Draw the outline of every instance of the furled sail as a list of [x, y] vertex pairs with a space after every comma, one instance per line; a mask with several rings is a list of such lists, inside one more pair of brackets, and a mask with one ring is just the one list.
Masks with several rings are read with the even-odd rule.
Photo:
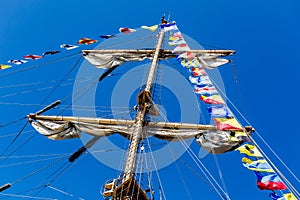
[[[88, 60], [90, 63], [98, 68], [105, 68], [103, 69], [111, 68], [115, 66], [118, 66], [126, 62], [137, 61], [142, 61], [146, 59], [152, 59], [155, 50], [144, 50], [140, 49], [134, 50], [122, 50], [118, 49], [116, 50], [84, 50], [83, 53], [84, 58]], [[232, 52], [228, 52], [220, 50], [217, 51], [213, 50], [190, 50], [189, 52], [195, 56], [195, 62], [192, 67], [203, 67], [212, 69], [230, 62], [230, 60], [221, 57], [226, 56]], [[178, 56], [176, 52], [169, 50], [162, 50], [159, 56], [159, 60], [178, 57], [179, 58], [183, 58], [185, 53]]]
[[81, 134], [81, 131], [76, 128], [73, 123], [63, 121], [57, 122], [42, 120], [32, 121], [31, 124], [39, 133], [40, 133], [50, 139], [55, 140], [59, 140], [75, 138], [79, 138]]
[[146, 53], [142, 54], [140, 54], [124, 52], [125, 53], [92, 53], [84, 54], [85, 59], [87, 59], [90, 63], [98, 68], [111, 68], [115, 66], [118, 66], [126, 62], [133, 61], [142, 61], [149, 57], [148, 56]]
[[[82, 131], [90, 135], [99, 137], [108, 136], [117, 133], [129, 139], [133, 133], [134, 127], [134, 120], [117, 120], [97, 118], [84, 118], [65, 117], [65, 119], [56, 116], [52, 117], [54, 119], [43, 119], [43, 116], [34, 116], [40, 119], [30, 120], [33, 127], [40, 133], [46, 137], [53, 140], [61, 140], [65, 139], [80, 138]], [[200, 145], [208, 151], [212, 153], [223, 153], [234, 149], [240, 145], [244, 141], [241, 139], [232, 140], [230, 136], [230, 131], [224, 131], [216, 130], [216, 127], [208, 125], [173, 123], [164, 122], [160, 123], [149, 122], [147, 126], [143, 127], [144, 133], [141, 137], [146, 137], [153, 136], [160, 139], [171, 141], [178, 141], [192, 138], [196, 138], [199, 145]], [[44, 118], [49, 118], [49, 116], [45, 116]]]
[[122, 125], [106, 125], [90, 123], [81, 122], [73, 121], [63, 121], [41, 120], [37, 120], [32, 122], [31, 121], [32, 126], [40, 133], [50, 139], [57, 140], [70, 139], [74, 138], [78, 138], [81, 136], [81, 132], [84, 132], [91, 135], [96, 136], [108, 136], [115, 133], [119, 133], [127, 138], [132, 130], [131, 130], [130, 126]]
[[223, 55], [213, 54], [204, 54], [200, 55], [195, 57], [197, 57], [201, 67], [208, 68], [208, 69], [212, 69], [228, 63], [230, 62], [230, 60], [223, 58], [221, 58], [219, 57]]
[[207, 131], [202, 134], [198, 135], [197, 134], [196, 140], [200, 146], [201, 146], [209, 152], [215, 154], [220, 154], [229, 151], [231, 151], [238, 147], [244, 142], [242, 138], [236, 138], [234, 141], [230, 136], [230, 132], [228, 131], [224, 131], [217, 130], [213, 131]]

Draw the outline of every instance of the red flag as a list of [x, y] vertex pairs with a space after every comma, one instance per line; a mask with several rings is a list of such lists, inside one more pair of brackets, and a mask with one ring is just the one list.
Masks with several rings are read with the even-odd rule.
[[238, 131], [239, 130], [243, 130], [241, 126], [235, 118], [229, 118], [231, 119], [225, 118], [214, 118], [214, 120], [217, 126], [217, 129], [222, 130], [234, 130]]
[[137, 31], [135, 29], [125, 28], [127, 27], [123, 28], [119, 28], [119, 32], [121, 32], [126, 34]]
[[208, 97], [208, 96], [201, 95], [200, 97], [200, 101], [201, 100], [207, 104], [225, 104], [225, 103], [220, 95], [216, 94], [218, 95], [213, 95]]
[[281, 180], [277, 174], [271, 174], [264, 176], [263, 176], [257, 172], [255, 172], [255, 174], [257, 177], [257, 185], [260, 190], [283, 190], [287, 189], [285, 185]]
[[263, 182], [257, 181], [257, 185], [260, 190], [284, 190], [286, 189], [286, 185], [285, 187], [284, 183], [280, 182], [274, 182], [270, 181], [262, 183]]
[[35, 60], [42, 58], [43, 58], [43, 56], [35, 55], [29, 54], [31, 55], [27, 55], [23, 57], [26, 59], [30, 59]]
[[204, 69], [202, 68], [197, 68], [193, 67], [192, 70], [193, 76], [197, 76], [206, 75], [206, 73]]

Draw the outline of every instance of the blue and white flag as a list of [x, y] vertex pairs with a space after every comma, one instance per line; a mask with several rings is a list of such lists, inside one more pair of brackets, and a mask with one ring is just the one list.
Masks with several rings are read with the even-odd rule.
[[[194, 91], [195, 93], [200, 95], [209, 96], [218, 94], [218, 91], [213, 87], [202, 87], [194, 86]], [[206, 89], [208, 88], [213, 88], [211, 89]]]
[[232, 113], [229, 109], [229, 108], [224, 105], [215, 105], [217, 106], [212, 106], [208, 108], [207, 107], [208, 112], [212, 117], [223, 118], [230, 118], [234, 117]]
[[69, 50], [74, 49], [80, 47], [76, 45], [64, 44], [63, 44], [59, 46], [61, 47], [59, 48], [66, 48], [64, 49]]
[[8, 63], [12, 63], [16, 65], [24, 64], [25, 63], [29, 61], [23, 60], [9, 60]]
[[176, 23], [172, 22], [174, 23], [162, 24], [160, 25], [162, 30], [165, 32], [168, 31], [174, 30], [178, 30]]
[[205, 76], [197, 77], [189, 76], [189, 79], [191, 83], [197, 85], [199, 87], [208, 87], [206, 86], [210, 87], [213, 86], [213, 85], [209, 78], [207, 77], [209, 76]]

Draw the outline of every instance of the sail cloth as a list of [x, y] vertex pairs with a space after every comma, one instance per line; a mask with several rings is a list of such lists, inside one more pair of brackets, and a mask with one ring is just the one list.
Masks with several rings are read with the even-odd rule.
[[[105, 125], [97, 123], [90, 123], [74, 121], [63, 121], [41, 120], [31, 121], [31, 125], [40, 133], [50, 139], [57, 140], [79, 138], [82, 132], [95, 136], [108, 136], [112, 134], [117, 133], [129, 139], [133, 132], [134, 126], [133, 120], [126, 125], [121, 124], [111, 125]], [[152, 135], [158, 138], [168, 140], [176, 140], [193, 138], [204, 131], [200, 131], [202, 130], [184, 129], [176, 130], [168, 128], [154, 127], [144, 127], [145, 132], [147, 137]]]
[[[61, 140], [66, 139], [79, 138], [82, 132], [95, 136], [108, 136], [116, 133], [121, 135], [127, 138], [131, 138], [134, 128], [134, 121], [130, 120], [125, 124], [115, 124], [111, 125], [103, 124], [99, 124], [96, 120], [92, 123], [80, 122], [79, 121], [47, 120], [37, 119], [39, 120], [31, 121], [31, 125], [40, 133], [46, 137], [53, 140]], [[166, 140], [171, 141], [178, 141], [193, 138], [197, 138], [197, 142], [203, 147], [207, 150], [212, 153], [223, 153], [234, 149], [242, 143], [242, 139], [240, 140], [231, 140], [229, 131], [225, 131], [213, 130], [209, 131], [205, 130], [200, 130], [189, 128], [172, 129], [167, 126], [166, 127], [146, 126], [143, 132], [142, 138], [146, 137], [153, 136], [157, 138]]]
[[230, 62], [230, 60], [224, 58], [220, 58], [218, 57], [222, 55], [211, 55], [203, 54], [205, 55], [201, 55], [197, 56], [199, 62], [202, 67], [209, 69], [213, 69], [222, 65], [226, 64]]
[[132, 130], [131, 131], [130, 127], [119, 125], [104, 125], [89, 123], [81, 122], [63, 121], [41, 120], [35, 120], [37, 121], [32, 121], [31, 124], [37, 131], [46, 137], [53, 140], [60, 140], [67, 139], [78, 138], [81, 136], [81, 132], [84, 132], [91, 135], [96, 136], [108, 136], [114, 133], [118, 132], [124, 136], [128, 136]]
[[[83, 55], [85, 59], [87, 59], [90, 63], [98, 68], [102, 68], [106, 69], [121, 65], [122, 64], [126, 62], [141, 61], [142, 61], [148, 58], [148, 59], [152, 59], [153, 57], [153, 52], [145, 50], [146, 51], [140, 50], [132, 50], [129, 52], [130, 51], [119, 52], [121, 51], [115, 52], [110, 52], [108, 53], [104, 51], [102, 52], [97, 51], [93, 52], [89, 51], [85, 51]], [[173, 54], [169, 54], [158, 58], [161, 60], [170, 58], [175, 56], [171, 55]]]
[[243, 142], [243, 140], [242, 139], [233, 141], [230, 136], [230, 132], [228, 131], [223, 131], [218, 130], [214, 131], [206, 131], [202, 134], [198, 135], [196, 141], [205, 149], [209, 152], [215, 154], [220, 154], [229, 151], [231, 151], [240, 146]]
[[112, 53], [114, 54], [108, 53], [94, 53], [90, 52], [84, 55], [85, 60], [86, 59], [93, 65], [97, 67], [98, 68], [105, 68], [103, 69], [111, 68], [115, 66], [118, 66], [126, 62], [133, 61], [142, 61], [149, 57], [146, 53], [142, 54], [128, 53]]

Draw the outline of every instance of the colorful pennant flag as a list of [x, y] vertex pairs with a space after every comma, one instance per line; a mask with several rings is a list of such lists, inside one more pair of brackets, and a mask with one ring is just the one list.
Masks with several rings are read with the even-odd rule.
[[280, 196], [275, 193], [270, 193], [269, 195], [272, 199], [273, 200], [299, 200], [294, 196], [295, 195], [291, 193], [283, 194], [283, 196], [280, 195]]
[[237, 149], [240, 153], [245, 154], [249, 156], [256, 157], [263, 157], [256, 147], [253, 145], [247, 144], [245, 144], [241, 146], [236, 149], [236, 151]]
[[190, 76], [189, 75], [189, 79], [191, 83], [197, 85], [199, 87], [209, 87], [213, 86], [213, 85], [209, 78], [205, 78], [209, 76], [194, 77]]
[[158, 26], [159, 25], [154, 25], [152, 26], [141, 26], [141, 28], [149, 30], [152, 32], [155, 32], [157, 30]]
[[182, 44], [181, 44], [174, 48], [173, 52], [172, 50], [173, 53], [180, 52], [190, 52], [190, 49], [186, 43]]
[[169, 42], [173, 42], [177, 41], [182, 40], [184, 41], [182, 37], [183, 36], [179, 37], [169, 36]]
[[208, 112], [212, 117], [223, 118], [233, 118], [233, 114], [232, 113], [227, 106], [223, 105], [215, 105], [217, 106], [212, 106], [208, 108], [207, 107]]
[[260, 190], [283, 190], [287, 189], [285, 185], [282, 181], [277, 174], [272, 174], [264, 176], [257, 172], [254, 172], [257, 177], [257, 185]]
[[[213, 95], [208, 97], [208, 96], [201, 95], [200, 97], [200, 101], [201, 100], [207, 104], [225, 104], [225, 103], [220, 95], [216, 94], [218, 95]], [[219, 129], [222, 130], [226, 130], [224, 129]], [[227, 130], [229, 130], [228, 128]]]
[[[182, 53], [178, 55], [178, 58], [182, 58], [191, 60], [192, 58], [195, 62], [197, 60], [193, 59], [195, 58], [195, 56], [193, 52], [189, 51]], [[197, 67], [201, 67], [199, 62], [198, 66], [194, 66]], [[174, 49], [175, 50], [177, 47]]]
[[230, 140], [233, 141], [238, 141], [249, 142], [249, 138], [247, 134], [243, 131], [231, 131], [230, 136]]
[[207, 90], [205, 89], [210, 87], [202, 87], [194, 86], [194, 91], [195, 93], [200, 95], [207, 96], [217, 95], [218, 93], [218, 91], [213, 87], [210, 88], [214, 88], [214, 91], [213, 89], [209, 90]]
[[250, 170], [261, 172], [274, 172], [274, 171], [271, 167], [267, 162], [265, 159], [261, 159], [259, 160], [253, 161], [248, 158], [242, 158], [243, 166]]
[[186, 43], [183, 39], [179, 39], [177, 40], [169, 41], [168, 44], [170, 46], [175, 46], [183, 44], [187, 44]]
[[64, 44], [60, 45], [60, 48], [66, 48], [64, 49], [69, 50], [74, 49], [79, 47], [79, 46], [67, 44]]
[[134, 29], [132, 29], [124, 27], [125, 28], [119, 28], [119, 32], [127, 34], [137, 31]]
[[181, 41], [185, 41], [183, 38], [183, 37], [180, 32], [177, 32], [175, 33], [171, 36], [169, 36], [169, 42]]
[[8, 63], [12, 63], [16, 65], [25, 64], [23, 63], [29, 62], [25, 60], [21, 60], [17, 59], [19, 60], [9, 60]]
[[166, 32], [167, 31], [178, 30], [176, 23], [168, 23], [166, 24], [162, 24], [160, 25], [162, 30], [162, 31]]
[[[286, 199], [285, 200], [297, 200], [297, 198], [293, 195], [295, 194], [289, 193], [285, 194], [282, 196]], [[285, 199], [281, 199], [283, 200]]]
[[31, 55], [25, 55], [24, 58], [27, 59], [37, 60], [38, 59], [43, 58], [43, 56], [35, 55], [29, 54]]
[[213, 86], [208, 86], [202, 87], [194, 86], [195, 91], [196, 89], [199, 90], [212, 91], [216, 90], [217, 89]]
[[11, 65], [6, 65], [0, 64], [0, 70], [6, 69], [12, 67]]
[[88, 38], [82, 38], [76, 43], [81, 44], [86, 44], [87, 45], [92, 44], [97, 42], [97, 40]]
[[[193, 67], [195, 68], [199, 68], [200, 66], [200, 64], [197, 59], [192, 59], [193, 57], [193, 53], [191, 52], [186, 52], [188, 53], [183, 53], [186, 55], [186, 59], [182, 59], [181, 61], [181, 65], [189, 69], [189, 68]], [[184, 58], [180, 56], [184, 55], [183, 54], [181, 54], [177, 57], [180, 58]], [[188, 59], [190, 60], [185, 60], [189, 57], [193, 60]], [[188, 54], [191, 53], [191, 55]]]
[[43, 56], [48, 55], [52, 55], [62, 52], [60, 51], [48, 51], [46, 52], [45, 52], [41, 55]]
[[[206, 75], [207, 74], [205, 70], [202, 68], [196, 67], [194, 67], [191, 69], [193, 76], [199, 76]], [[200, 64], [199, 65], [200, 67]]]
[[223, 118], [214, 118], [215, 124], [216, 122], [217, 129], [222, 130], [243, 130], [241, 126], [235, 118], [229, 118], [231, 119]]

